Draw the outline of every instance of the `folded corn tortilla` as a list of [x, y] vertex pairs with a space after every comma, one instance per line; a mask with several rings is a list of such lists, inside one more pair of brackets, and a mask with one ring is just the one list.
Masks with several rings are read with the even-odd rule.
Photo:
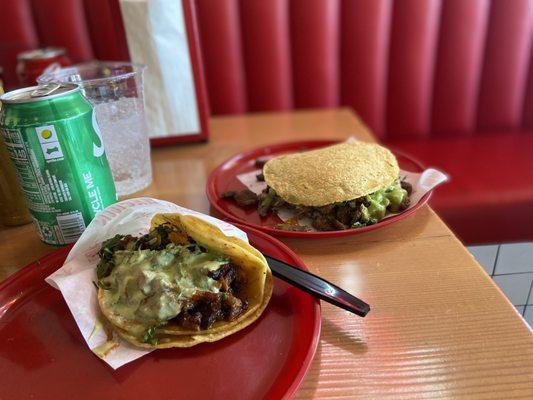
[[395, 156], [387, 149], [377, 144], [358, 141], [349, 141], [315, 150], [280, 156], [270, 160], [264, 165], [263, 171], [265, 182], [275, 191], [277, 195], [290, 204], [297, 205], [318, 207], [340, 202], [349, 201], [373, 193], [390, 185], [398, 178], [400, 169]]
[[247, 243], [238, 238], [225, 236], [219, 228], [201, 219], [190, 215], [170, 214], [157, 214], [152, 220], [152, 230], [161, 225], [169, 224], [178, 232], [185, 234], [198, 244], [211, 251], [227, 256], [245, 277], [245, 284], [239, 298], [246, 301], [248, 305], [245, 311], [232, 321], [217, 321], [209, 329], [199, 330], [186, 329], [176, 324], [171, 320], [156, 328], [154, 334], [156, 342], [148, 343], [142, 338], [149, 327], [141, 321], [127, 318], [119, 312], [120, 308], [116, 307], [114, 303], [115, 299], [111, 290], [100, 287], [98, 291], [98, 302], [103, 314], [122, 338], [139, 347], [152, 348], [189, 347], [205, 342], [214, 342], [245, 328], [259, 318], [269, 302], [273, 287], [272, 273], [263, 255], [257, 250]]

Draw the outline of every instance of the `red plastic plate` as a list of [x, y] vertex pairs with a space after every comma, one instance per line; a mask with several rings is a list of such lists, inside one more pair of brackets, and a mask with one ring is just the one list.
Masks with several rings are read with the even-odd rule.
[[[329, 140], [313, 140], [284, 143], [262, 147], [238, 154], [228, 159], [214, 170], [209, 177], [206, 192], [211, 205], [228, 220], [244, 224], [274, 235], [282, 236], [316, 238], [345, 236], [358, 234], [380, 228], [405, 218], [427, 203], [433, 191], [425, 194], [415, 206], [392, 217], [383, 220], [377, 224], [355, 229], [320, 232], [297, 232], [281, 230], [274, 227], [282, 221], [275, 215], [270, 215], [264, 219], [260, 217], [255, 207], [244, 208], [236, 205], [233, 201], [221, 198], [221, 194], [226, 191], [246, 187], [237, 179], [238, 175], [258, 169], [254, 164], [256, 159], [267, 156], [278, 155], [313, 149], [330, 145], [340, 142]], [[425, 169], [419, 162], [404, 154], [391, 149], [398, 160], [401, 169], [413, 172], [421, 172]]]
[[[258, 321], [238, 333], [214, 343], [205, 343], [189, 349], [173, 349], [157, 350], [114, 371], [89, 351], [60, 293], [44, 282], [44, 278], [61, 266], [69, 249], [62, 249], [26, 267], [0, 285], [0, 374], [2, 381], [0, 388], [0, 399], [140, 399], [233, 399], [290, 398], [301, 383], [316, 351], [320, 333], [320, 305], [316, 299], [276, 279], [272, 298], [267, 308]], [[306, 269], [302, 261], [287, 247], [275, 239], [253, 229], [239, 226], [249, 234], [250, 243], [264, 253]]]

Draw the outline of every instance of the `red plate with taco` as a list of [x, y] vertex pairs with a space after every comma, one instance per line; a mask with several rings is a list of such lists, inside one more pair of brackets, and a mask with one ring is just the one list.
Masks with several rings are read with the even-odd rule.
[[293, 142], [260, 148], [234, 156], [215, 169], [210, 176], [207, 188], [207, 195], [213, 207], [230, 220], [237, 221], [275, 235], [306, 237], [322, 237], [351, 235], [379, 228], [404, 218], [411, 214], [427, 202], [434, 187], [447, 179], [445, 174], [433, 169], [425, 170], [418, 162], [403, 154], [395, 153], [378, 144], [352, 140], [342, 142], [324, 141]]

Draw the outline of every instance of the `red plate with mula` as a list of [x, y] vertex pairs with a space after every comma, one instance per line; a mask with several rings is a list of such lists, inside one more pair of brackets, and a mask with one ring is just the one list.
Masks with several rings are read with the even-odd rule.
[[[285, 143], [262, 147], [238, 154], [225, 161], [211, 173], [208, 180], [206, 192], [212, 207], [229, 220], [247, 225], [263, 231], [272, 235], [296, 237], [319, 238], [345, 236], [357, 234], [381, 228], [405, 218], [412, 214], [426, 204], [432, 193], [431, 189], [421, 198], [416, 205], [400, 213], [384, 219], [376, 224], [354, 229], [330, 231], [314, 231], [304, 232], [283, 230], [275, 227], [283, 221], [276, 215], [272, 213], [264, 218], [260, 217], [255, 206], [245, 207], [238, 206], [232, 199], [222, 199], [221, 194], [227, 191], [246, 188], [236, 176], [259, 169], [255, 165], [255, 160], [286, 154], [319, 148], [340, 142], [329, 140], [311, 140]], [[419, 162], [408, 156], [391, 149], [398, 161], [401, 170], [418, 173], [424, 171], [424, 167]]]
[[[206, 399], [210, 398], [231, 399], [290, 398], [302, 382], [316, 351], [320, 333], [320, 306], [318, 301], [300, 290], [276, 279], [271, 300], [262, 316], [250, 326], [228, 337], [213, 343], [205, 343], [186, 349], [171, 349], [157, 350], [116, 370], [111, 369], [88, 349], [59, 291], [44, 282], [44, 278], [61, 266], [68, 252], [66, 247], [24, 268], [0, 285], [0, 374], [3, 378], [0, 388], [0, 399], [38, 399], [42, 400], [77, 399]], [[264, 253], [305, 269], [303, 262], [285, 245], [259, 231], [243, 226], [238, 226], [247, 233], [251, 244]]]

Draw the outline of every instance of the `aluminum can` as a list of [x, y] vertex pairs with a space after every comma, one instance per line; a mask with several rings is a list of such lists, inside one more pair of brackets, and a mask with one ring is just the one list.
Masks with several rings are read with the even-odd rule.
[[16, 172], [10, 159], [9, 154], [0, 136], [0, 221], [3, 225], [10, 226], [22, 225], [32, 222], [24, 197], [20, 190]]
[[82, 94], [78, 85], [67, 83], [53, 83], [48, 85], [25, 88], [7, 93], [0, 97], [3, 106], [0, 115], [0, 129], [7, 149], [17, 172], [19, 183], [41, 238], [46, 243], [56, 245], [74, 243], [97, 213], [117, 200], [114, 183], [93, 108], [89, 102]]
[[[32, 220], [26, 205], [25, 200], [19, 188], [17, 176], [7, 150], [0, 134], [0, 221], [3, 225], [10, 226], [23, 225], [31, 222]], [[0, 95], [4, 94], [0, 74]]]
[[31, 86], [37, 84], [37, 78], [47, 70], [50, 66], [55, 66], [59, 67], [71, 65], [71, 61], [66, 55], [65, 49], [58, 47], [47, 47], [40, 49], [30, 50], [19, 53], [17, 57], [18, 61], [16, 70], [21, 86]]

